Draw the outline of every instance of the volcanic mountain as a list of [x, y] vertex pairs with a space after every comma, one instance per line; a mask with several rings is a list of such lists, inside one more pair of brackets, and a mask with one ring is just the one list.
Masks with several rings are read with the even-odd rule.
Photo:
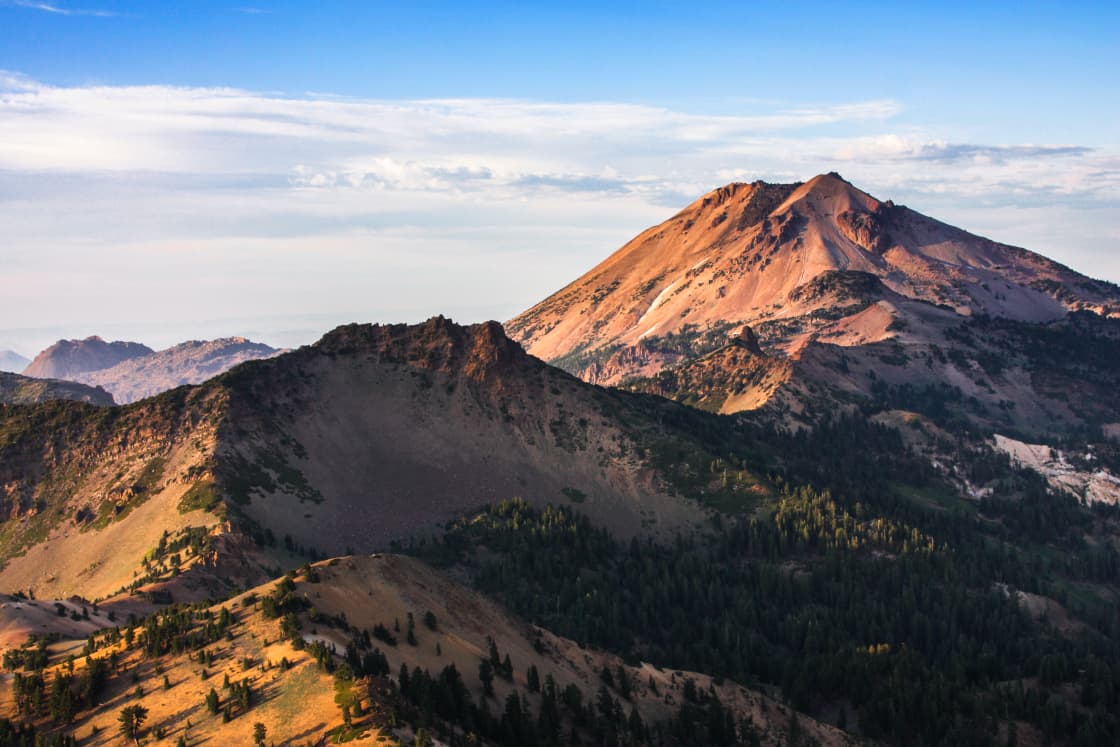
[[[872, 354], [874, 360], [860, 369], [880, 367], [882, 358], [938, 361], [928, 375], [902, 365], [899, 380], [918, 374], [929, 381], [972, 382], [970, 389], [992, 389], [991, 402], [1028, 400], [1038, 393], [1018, 383], [1018, 395], [974, 372], [975, 351], [938, 369], [960, 326], [986, 318], [1017, 332], [1003, 332], [1011, 352], [1029, 345], [1018, 332], [1061, 328], [1071, 314], [1086, 313], [1099, 320], [1120, 319], [1120, 287], [1083, 276], [1038, 254], [970, 234], [899, 205], [874, 198], [832, 173], [797, 184], [731, 184], [709, 193], [663, 223], [645, 231], [579, 279], [506, 323], [509, 333], [531, 353], [594, 383], [619, 384], [706, 404], [706, 408], [726, 412], [757, 408], [789, 389], [839, 386], [850, 394], [870, 394], [868, 377], [837, 384], [834, 375], [852, 359]], [[973, 334], [986, 351], [1000, 344]], [[744, 338], [758, 339], [762, 346], [741, 346]]]
[[127, 359], [110, 367], [73, 374], [72, 379], [89, 385], [102, 387], [112, 393], [118, 403], [127, 404], [185, 384], [199, 384], [245, 361], [271, 357], [282, 351], [241, 337], [232, 337], [205, 341], [188, 341], [166, 349]]
[[[768, 494], [767, 483], [742, 472], [733, 483], [697, 481], [689, 464], [710, 464], [717, 455], [685, 429], [669, 430], [668, 420], [688, 421], [689, 409], [660, 400], [592, 387], [525, 354], [494, 322], [464, 328], [437, 317], [418, 326], [347, 326], [327, 334], [319, 343], [272, 359], [249, 362], [198, 387], [183, 387], [128, 406], [101, 409], [67, 401], [0, 409], [0, 511], [9, 518], [0, 537], [0, 586], [35, 589], [39, 595], [103, 597], [151, 576], [142, 568], [145, 555], [167, 531], [172, 539], [190, 531], [215, 532], [217, 552], [193, 574], [225, 584], [259, 580], [300, 557], [388, 547], [389, 541], [417, 535], [482, 504], [520, 496], [533, 503], [578, 503], [582, 512], [622, 536], [667, 535], [705, 519], [702, 501]], [[688, 485], [675, 478], [677, 467], [689, 470]]]
[[150, 354], [152, 349], [139, 343], [119, 341], [107, 342], [97, 335], [80, 340], [61, 340], [39, 353], [22, 373], [26, 376], [41, 378], [70, 379], [81, 373], [108, 368], [126, 360]]

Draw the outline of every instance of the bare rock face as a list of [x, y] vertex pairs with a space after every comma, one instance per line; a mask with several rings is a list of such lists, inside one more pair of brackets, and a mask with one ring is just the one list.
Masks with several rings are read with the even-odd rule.
[[752, 354], [758, 356], [764, 355], [757, 336], [749, 326], [744, 326], [735, 340], [746, 350]]
[[139, 343], [118, 341], [108, 342], [97, 336], [92, 336], [82, 340], [61, 340], [40, 353], [22, 373], [26, 376], [41, 378], [68, 379], [74, 380], [77, 375], [110, 367], [127, 360], [151, 354], [153, 349]]

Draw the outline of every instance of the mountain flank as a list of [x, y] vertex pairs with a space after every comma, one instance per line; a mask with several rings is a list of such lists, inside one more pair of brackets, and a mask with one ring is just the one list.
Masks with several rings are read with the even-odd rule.
[[747, 510], [774, 489], [764, 474], [741, 468], [732, 480], [707, 468], [724, 451], [699, 430], [692, 433], [678, 424], [694, 420], [688, 409], [663, 400], [593, 387], [528, 355], [493, 322], [464, 328], [438, 317], [420, 325], [351, 325], [327, 334], [319, 343], [275, 358], [249, 362], [198, 387], [185, 387], [108, 411], [66, 401], [0, 411], [0, 483], [6, 522], [0, 535], [0, 582], [9, 588], [34, 589], [39, 596], [103, 598], [167, 578], [172, 568], [145, 568], [144, 556], [166, 530], [173, 538], [213, 532], [213, 556], [176, 571], [177, 594], [198, 595], [264, 577], [302, 557], [387, 548], [390, 542], [436, 530], [437, 526], [481, 505], [521, 496], [535, 505], [569, 503], [621, 536], [668, 536], [705, 524], [715, 504]]
[[100, 387], [93, 387], [69, 381], [33, 378], [0, 371], [0, 404], [9, 404], [22, 405], [39, 403], [56, 399], [73, 400], [101, 406], [110, 406], [114, 404], [113, 396]]
[[[0, 710], [21, 714], [45, 734], [57, 730], [96, 735], [93, 744], [119, 743], [119, 712], [137, 704], [147, 711], [141, 734], [170, 741], [185, 737], [189, 743], [251, 744], [260, 723], [269, 741], [287, 745], [341, 739], [356, 745], [419, 743], [417, 731], [463, 740], [470, 732], [492, 744], [547, 744], [549, 737], [586, 739], [606, 728], [643, 737], [647, 730], [665, 733], [685, 714], [707, 720], [711, 712], [749, 729], [757, 745], [786, 745], [793, 721], [797, 732], [821, 745], [855, 744], [845, 733], [791, 709], [760, 692], [694, 672], [662, 669], [581, 645], [523, 621], [415, 559], [394, 555], [340, 557], [311, 565], [210, 607], [162, 609], [141, 620], [125, 636], [115, 622], [126, 614], [115, 606], [90, 607], [79, 600], [41, 601], [8, 597], [0, 606], [0, 630], [31, 624], [37, 637], [56, 631], [62, 637], [44, 649], [44, 662], [31, 664], [35, 657], [10, 657], [27, 682], [18, 701], [6, 687], [0, 698]], [[29, 698], [36, 672], [66, 682], [74, 699], [62, 710], [57, 698], [37, 713]], [[493, 672], [486, 681], [479, 675], [484, 662]], [[34, 642], [18, 652], [38, 652]], [[87, 674], [101, 671], [94, 683]]]

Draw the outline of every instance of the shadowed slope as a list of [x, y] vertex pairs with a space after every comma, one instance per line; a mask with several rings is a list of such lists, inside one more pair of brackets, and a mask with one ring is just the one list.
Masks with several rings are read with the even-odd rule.
[[[689, 422], [689, 410], [660, 400], [590, 386], [525, 354], [494, 322], [464, 328], [437, 317], [421, 325], [353, 325], [330, 332], [319, 343], [273, 359], [250, 362], [199, 387], [185, 387], [127, 406], [100, 410], [69, 402], [0, 410], [0, 484], [6, 521], [0, 526], [1, 582], [7, 588], [33, 588], [41, 595], [101, 597], [173, 579], [179, 594], [207, 596], [206, 586], [250, 582], [303, 556], [383, 548], [393, 539], [435, 529], [439, 523], [483, 504], [520, 496], [535, 504], [575, 501], [595, 521], [621, 535], [650, 534], [665, 536], [701, 523], [709, 513], [701, 501], [748, 504], [770, 488], [754, 476], [730, 486], [709, 486], [690, 472], [692, 463], [708, 464], [716, 456], [702, 438], [669, 422]], [[200, 542], [199, 531], [211, 538], [181, 567], [144, 561], [160, 542]]]

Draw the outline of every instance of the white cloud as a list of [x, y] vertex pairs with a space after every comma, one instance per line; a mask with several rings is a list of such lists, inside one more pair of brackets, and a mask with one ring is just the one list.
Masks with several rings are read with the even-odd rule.
[[96, 9], [85, 9], [64, 7], [58, 4], [28, 0], [9, 0], [5, 4], [17, 7], [39, 11], [57, 15], [70, 16], [114, 17], [119, 14], [111, 11]]
[[[1071, 263], [1089, 250], [1115, 249], [1115, 209], [1120, 200], [1120, 159], [1114, 146], [1095, 144], [983, 144], [949, 131], [901, 123], [904, 107], [895, 101], [855, 101], [812, 106], [748, 102], [742, 114], [719, 116], [630, 103], [566, 103], [489, 99], [377, 101], [312, 94], [296, 97], [224, 88], [48, 86], [14, 73], [0, 73], [0, 219], [6, 230], [0, 257], [7, 271], [21, 273], [18, 291], [0, 297], [0, 316], [8, 326], [62, 325], [95, 309], [107, 318], [127, 319], [140, 303], [147, 318], [188, 325], [203, 304], [209, 317], [331, 312], [343, 308], [385, 318], [488, 304], [507, 317], [585, 270], [646, 226], [659, 221], [702, 193], [730, 180], [794, 181], [833, 169], [878, 196], [903, 201], [963, 227], [1053, 254]], [[1087, 269], [1120, 280], [1120, 265], [1109, 259]], [[83, 284], [74, 267], [100, 280]], [[124, 285], [109, 301], [102, 289]], [[407, 280], [389, 278], [392, 271], [411, 273]]]

